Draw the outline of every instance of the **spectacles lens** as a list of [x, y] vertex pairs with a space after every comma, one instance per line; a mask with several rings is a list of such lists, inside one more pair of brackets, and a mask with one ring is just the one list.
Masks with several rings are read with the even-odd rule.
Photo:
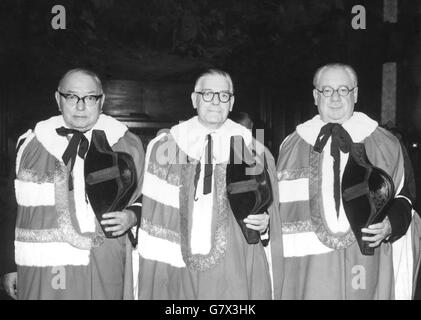
[[343, 86], [341, 87], [339, 87], [338, 90], [339, 95], [343, 96], [347, 96], [349, 93], [349, 89], [347, 87]]
[[332, 96], [334, 91], [333, 88], [327, 87], [325, 88], [324, 88], [322, 92], [324, 93], [322, 94], [326, 97], [328, 97]]
[[71, 95], [73, 94], [66, 96], [65, 98], [67, 103], [72, 104], [76, 104], [78, 101], [78, 97], [75, 95]]
[[230, 94], [226, 92], [220, 92], [219, 94], [219, 98], [221, 102], [228, 102], [230, 98]]
[[88, 105], [95, 105], [95, 104], [97, 100], [97, 98], [96, 97], [92, 95], [89, 95], [85, 97], [85, 104]]
[[208, 102], [212, 101], [214, 94], [213, 92], [210, 91], [202, 93], [203, 100], [207, 102]]

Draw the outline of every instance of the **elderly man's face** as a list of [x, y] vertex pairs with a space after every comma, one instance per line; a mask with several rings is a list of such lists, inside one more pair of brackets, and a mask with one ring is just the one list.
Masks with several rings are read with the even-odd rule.
[[[333, 95], [329, 97], [326, 97], [320, 92], [315, 89], [313, 91], [314, 100], [321, 118], [325, 122], [342, 123], [349, 119], [352, 115], [354, 110], [354, 105], [357, 101], [358, 95], [358, 88], [356, 87], [352, 92], [351, 90], [347, 96], [341, 96], [338, 91], [334, 91]], [[323, 72], [318, 82], [317, 89], [322, 90], [326, 87], [330, 87], [336, 90], [341, 86], [345, 86], [349, 89], [353, 89], [354, 85], [351, 76], [342, 68], [330, 68]]]
[[[84, 131], [90, 130], [96, 123], [101, 112], [104, 100], [104, 96], [96, 101], [94, 104], [85, 104], [85, 101], [80, 100], [75, 104], [69, 102], [57, 92], [55, 96], [59, 109], [63, 116], [65, 123], [69, 128]], [[90, 95], [98, 95], [102, 94], [100, 87], [99, 89], [97, 82], [92, 77], [81, 72], [75, 72], [66, 77], [61, 85], [60, 92], [64, 94], [71, 94], [76, 95], [81, 98]]]
[[[234, 96], [227, 102], [221, 102], [217, 94], [214, 95], [213, 99], [209, 102], [204, 101], [202, 94], [192, 93], [191, 97], [193, 106], [197, 110], [199, 121], [206, 127], [210, 129], [218, 129], [226, 120], [230, 111], [231, 111], [234, 103]], [[215, 92], [223, 92], [232, 93], [232, 89], [230, 88], [229, 83], [223, 76], [215, 75], [208, 75], [201, 79], [197, 92], [206, 92], [210, 91]]]

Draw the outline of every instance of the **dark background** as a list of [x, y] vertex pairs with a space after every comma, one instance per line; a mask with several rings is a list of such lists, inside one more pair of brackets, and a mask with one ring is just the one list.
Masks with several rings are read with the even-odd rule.
[[[399, 15], [397, 24], [383, 22], [383, 0], [118, 0], [0, 0], [0, 182], [1, 220], [9, 211], [10, 196], [6, 188], [7, 177], [13, 170], [14, 145], [18, 136], [33, 126], [38, 121], [57, 114], [54, 92], [61, 75], [71, 68], [84, 67], [97, 72], [103, 81], [106, 97], [105, 112], [118, 118], [123, 118], [138, 125], [141, 131], [143, 127], [160, 128], [195, 115], [189, 98], [196, 78], [205, 68], [216, 67], [228, 71], [233, 78], [236, 97], [234, 110], [248, 112], [253, 118], [258, 128], [265, 128], [265, 142], [276, 157], [280, 143], [297, 125], [316, 114], [317, 110], [312, 101], [312, 78], [315, 71], [322, 64], [338, 61], [351, 64], [359, 75], [359, 101], [356, 107], [380, 122], [383, 62], [396, 61], [398, 69], [396, 126], [401, 132], [414, 162], [415, 174], [419, 178], [421, 129], [421, 40], [420, 36], [421, 16], [421, 1], [398, 0]], [[366, 30], [354, 30], [350, 24], [354, 15], [350, 12], [354, 5], [363, 5], [366, 10]], [[50, 9], [58, 4], [66, 8], [66, 30], [54, 30], [50, 24], [54, 16]]]

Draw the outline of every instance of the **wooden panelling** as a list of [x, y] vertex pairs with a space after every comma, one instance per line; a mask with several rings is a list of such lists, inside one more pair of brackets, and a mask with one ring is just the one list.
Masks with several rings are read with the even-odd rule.
[[106, 96], [104, 107], [104, 112], [114, 116], [143, 116], [147, 119], [164, 120], [182, 120], [189, 116], [192, 112], [190, 93], [192, 89], [192, 84], [176, 83], [150, 83], [127, 80], [107, 80], [104, 85], [104, 89]]

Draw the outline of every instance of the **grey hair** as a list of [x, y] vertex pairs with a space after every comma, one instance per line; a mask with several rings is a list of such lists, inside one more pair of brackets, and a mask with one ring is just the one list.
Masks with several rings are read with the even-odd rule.
[[102, 94], [103, 92], [103, 90], [102, 83], [98, 75], [94, 72], [90, 70], [82, 68], [74, 68], [76, 69], [72, 69], [66, 72], [61, 78], [58, 85], [58, 90], [61, 90], [65, 79], [72, 74], [80, 72], [81, 73], [91, 77], [96, 83]]
[[233, 95], [234, 93], [234, 88], [232, 80], [230, 76], [227, 72], [217, 69], [210, 69], [200, 75], [196, 80], [194, 90], [195, 92], [199, 90], [200, 83], [203, 78], [209, 76], [219, 76], [224, 77], [227, 81], [229, 85], [230, 91]]
[[341, 63], [332, 63], [324, 65], [318, 68], [315, 73], [313, 79], [313, 85], [316, 89], [320, 80], [322, 73], [329, 69], [334, 69], [338, 68], [342, 69], [346, 71], [350, 77], [354, 87], [358, 86], [358, 78], [355, 70], [349, 65], [348, 65]]

